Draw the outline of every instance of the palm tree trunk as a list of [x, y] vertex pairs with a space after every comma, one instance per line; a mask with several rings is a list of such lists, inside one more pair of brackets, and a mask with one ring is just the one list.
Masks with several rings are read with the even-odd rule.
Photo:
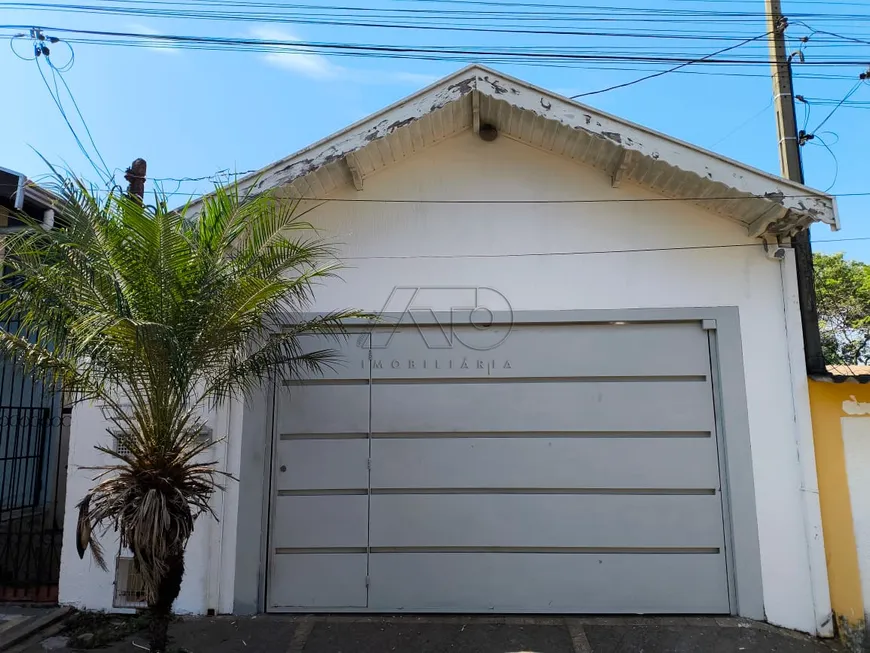
[[180, 591], [184, 570], [184, 554], [182, 550], [169, 555], [167, 562], [167, 571], [160, 583], [156, 601], [149, 606], [150, 617], [149, 630], [149, 646], [151, 653], [166, 653], [168, 645], [168, 628], [171, 620], [172, 606]]

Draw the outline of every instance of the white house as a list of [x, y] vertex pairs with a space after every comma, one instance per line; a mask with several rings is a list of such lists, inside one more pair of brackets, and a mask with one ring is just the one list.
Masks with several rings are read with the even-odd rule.
[[[222, 466], [240, 479], [214, 500], [221, 522], [202, 517], [188, 549], [186, 580], [175, 608], [182, 612], [386, 612], [675, 613], [736, 614], [822, 635], [831, 633], [830, 602], [821, 529], [791, 234], [815, 221], [839, 227], [834, 198], [708, 152], [482, 67], [471, 66], [239, 182], [304, 198], [309, 220], [341, 249], [343, 278], [317, 289], [315, 311], [354, 307], [388, 315], [372, 333], [354, 332], [344, 348], [346, 366], [333, 374], [226, 406], [210, 417]], [[60, 602], [112, 610], [115, 578], [75, 554], [73, 519], [65, 530]], [[78, 468], [101, 460], [93, 445], [108, 439], [98, 406], [80, 405], [73, 416], [67, 513], [90, 485], [90, 474]]]

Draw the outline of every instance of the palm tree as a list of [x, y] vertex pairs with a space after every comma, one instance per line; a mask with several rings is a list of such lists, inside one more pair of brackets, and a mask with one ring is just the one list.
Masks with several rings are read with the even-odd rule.
[[80, 558], [89, 547], [97, 564], [107, 569], [97, 535], [113, 528], [130, 551], [142, 579], [151, 618], [150, 651], [165, 652], [172, 605], [179, 592], [184, 570], [184, 551], [197, 517], [210, 512], [209, 500], [223, 475], [207, 457], [210, 443], [203, 440], [202, 408], [247, 392], [264, 382], [317, 372], [337, 360], [332, 350], [305, 351], [302, 336], [310, 333], [341, 337], [343, 320], [362, 316], [351, 310], [306, 318], [315, 284], [337, 273], [332, 249], [297, 214], [297, 203], [266, 194], [241, 193], [234, 187], [220, 187], [203, 201], [197, 215], [169, 210], [159, 195], [152, 206], [113, 190], [103, 200], [76, 178], [59, 179], [59, 227], [48, 230], [22, 216], [26, 226], [5, 241], [6, 269], [1, 281], [0, 324], [19, 323], [17, 331], [0, 330], [1, 350], [38, 374], [63, 384], [78, 399], [99, 402], [112, 425], [111, 433], [122, 447], [98, 446], [112, 463], [96, 469], [95, 485], [78, 504], [77, 544]]

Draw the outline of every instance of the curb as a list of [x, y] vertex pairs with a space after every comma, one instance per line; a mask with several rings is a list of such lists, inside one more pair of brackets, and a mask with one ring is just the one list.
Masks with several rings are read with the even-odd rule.
[[24, 620], [0, 634], [0, 651], [5, 651], [25, 640], [30, 638], [41, 631], [64, 619], [72, 613], [73, 609], [67, 606], [63, 606], [49, 611], [45, 614], [38, 617]]

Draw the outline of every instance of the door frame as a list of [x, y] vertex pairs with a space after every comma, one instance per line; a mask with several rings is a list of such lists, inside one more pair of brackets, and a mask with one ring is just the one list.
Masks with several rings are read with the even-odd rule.
[[[738, 307], [573, 310], [559, 311], [516, 311], [493, 314], [493, 322], [499, 324], [584, 324], [674, 322], [700, 322], [709, 334], [713, 399], [720, 452], [720, 469], [725, 527], [727, 565], [732, 614], [758, 620], [764, 620], [760, 554], [739, 313]], [[266, 587], [268, 580], [268, 548], [272, 503], [272, 454], [275, 444], [273, 421], [276, 404], [276, 391], [267, 383], [245, 402], [242, 429], [234, 593], [234, 613], [251, 614], [266, 611]], [[414, 322], [419, 325], [445, 325], [450, 323], [450, 312], [435, 312], [425, 317], [414, 314]], [[381, 316], [387, 323], [398, 322], [403, 316], [392, 314]], [[367, 323], [353, 320], [347, 326], [358, 327]]]

